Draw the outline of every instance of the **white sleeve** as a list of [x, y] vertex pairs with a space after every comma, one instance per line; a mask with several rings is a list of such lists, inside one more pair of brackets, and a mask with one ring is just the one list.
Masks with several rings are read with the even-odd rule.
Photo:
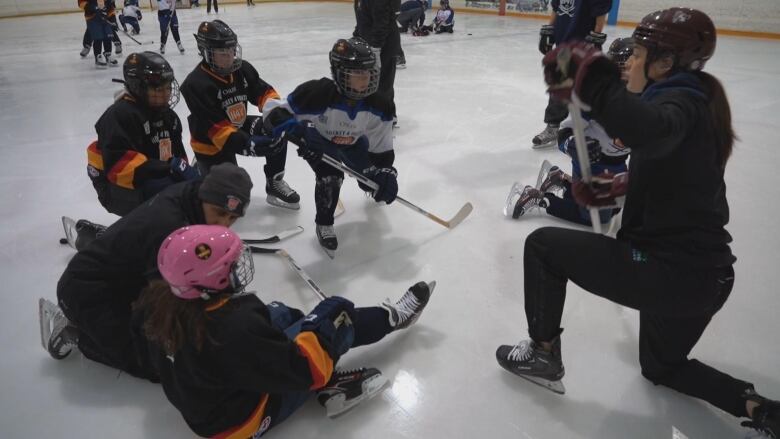
[[365, 134], [369, 142], [368, 152], [377, 154], [393, 150], [392, 121], [384, 121], [378, 117], [373, 117], [367, 125]]

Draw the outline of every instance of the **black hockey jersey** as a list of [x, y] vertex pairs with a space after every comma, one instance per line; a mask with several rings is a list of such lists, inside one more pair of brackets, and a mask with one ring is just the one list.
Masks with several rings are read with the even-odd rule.
[[91, 178], [105, 178], [111, 183], [126, 189], [142, 188], [145, 182], [151, 179], [163, 178], [171, 174], [168, 161], [173, 157], [187, 158], [181, 138], [181, 122], [174, 111], [152, 112], [136, 102], [132, 96], [126, 94], [105, 111], [95, 125], [98, 139], [87, 147], [88, 163], [88, 171]]
[[262, 80], [254, 67], [248, 61], [243, 61], [241, 67], [226, 78], [213, 73], [204, 62], [199, 64], [187, 77], [181, 85], [180, 90], [191, 113], [188, 117], [188, 121], [191, 135], [191, 146], [198, 160], [204, 159], [208, 162], [218, 163], [224, 161], [222, 157], [239, 153], [245, 149], [249, 137], [248, 133], [240, 129], [247, 117], [247, 103], [251, 103], [261, 109], [269, 98], [279, 99], [279, 95], [272, 86]]
[[[208, 308], [207, 332], [208, 336], [200, 352], [188, 341], [173, 355], [167, 355], [157, 344], [149, 343], [151, 361], [159, 372], [162, 385], [169, 400], [180, 412], [191, 429], [200, 436], [219, 438], [249, 438], [259, 430], [264, 419], [269, 416], [275, 417], [281, 394], [318, 389], [325, 385], [331, 376], [334, 364], [313, 332], [303, 331], [292, 341], [280, 330], [271, 325], [269, 312], [265, 304], [252, 293], [215, 304]], [[134, 315], [133, 327], [141, 327], [144, 317], [140, 311]]]
[[329, 77], [302, 83], [284, 100], [269, 100], [262, 112], [267, 114], [275, 108], [280, 106], [286, 109], [300, 121], [309, 121], [323, 138], [336, 145], [353, 145], [364, 135], [368, 142], [368, 153], [379, 154], [393, 150], [392, 123], [393, 119], [392, 104], [383, 94], [375, 93], [362, 100], [356, 101], [347, 99], [340, 94], [335, 83]]

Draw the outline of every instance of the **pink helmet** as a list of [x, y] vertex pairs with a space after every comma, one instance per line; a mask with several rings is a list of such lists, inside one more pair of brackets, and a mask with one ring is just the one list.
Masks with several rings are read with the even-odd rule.
[[226, 227], [215, 225], [194, 225], [181, 228], [170, 234], [163, 242], [158, 252], [158, 268], [162, 276], [169, 284], [173, 293], [183, 299], [209, 298], [209, 294], [220, 293], [239, 293], [251, 282], [254, 270], [251, 254], [237, 235]]

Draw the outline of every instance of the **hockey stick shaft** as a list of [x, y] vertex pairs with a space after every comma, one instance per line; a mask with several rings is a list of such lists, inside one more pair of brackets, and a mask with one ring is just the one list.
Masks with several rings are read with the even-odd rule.
[[253, 254], [275, 254], [283, 258], [298, 276], [305, 281], [308, 287], [317, 295], [320, 300], [325, 300], [327, 296], [295, 260], [283, 249], [274, 249], [252, 246], [248, 246]]
[[263, 244], [276, 243], [291, 236], [293, 236], [299, 233], [303, 232], [304, 229], [300, 226], [296, 226], [295, 228], [285, 230], [280, 232], [275, 235], [268, 238], [258, 239], [243, 239], [244, 244]]
[[[463, 206], [455, 216], [449, 222], [427, 211], [397, 195], [396, 200], [403, 205], [421, 214], [443, 226], [449, 228], [454, 228], [473, 210], [473, 206], [469, 203]], [[338, 161], [327, 154], [322, 154], [322, 160], [329, 165], [353, 177], [363, 184], [376, 191], [379, 187], [376, 183], [363, 175]]]
[[[570, 114], [574, 125], [573, 133], [575, 138], [576, 150], [583, 182], [590, 185], [592, 178], [591, 171], [591, 167], [584, 130], [584, 122], [582, 116], [582, 105], [574, 94], [572, 100], [568, 105]], [[594, 207], [589, 207], [589, 212], [594, 233], [601, 234], [602, 232], [601, 223], [598, 209]]]
[[137, 40], [132, 36], [125, 30], [123, 30], [124, 35], [131, 39], [131, 40], [135, 42], [139, 45], [143, 45], [142, 44], [141, 42]]

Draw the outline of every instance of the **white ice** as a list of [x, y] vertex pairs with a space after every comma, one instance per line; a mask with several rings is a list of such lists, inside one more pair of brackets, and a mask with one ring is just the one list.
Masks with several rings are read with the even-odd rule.
[[[342, 193], [347, 212], [335, 222], [340, 244], [335, 261], [318, 249], [313, 226], [313, 174], [292, 150], [289, 154], [287, 180], [302, 194], [302, 210], [293, 213], [266, 205], [262, 177], [263, 159], [240, 159], [255, 178], [255, 192], [248, 216], [234, 227], [245, 237], [261, 237], [300, 224], [307, 230], [282, 244], [327, 293], [343, 295], [361, 305], [374, 305], [386, 296], [397, 297], [417, 280], [438, 280], [438, 288], [422, 318], [408, 331], [391, 335], [378, 344], [348, 353], [344, 366], [378, 366], [392, 381], [384, 394], [335, 421], [313, 400], [271, 434], [274, 438], [671, 438], [675, 427], [690, 438], [741, 438], [747, 433], [730, 415], [642, 379], [638, 364], [638, 314], [570, 286], [563, 321], [567, 395], [558, 396], [503, 371], [493, 358], [497, 345], [517, 342], [526, 335], [522, 261], [524, 237], [541, 225], [569, 226], [537, 213], [520, 221], [505, 220], [500, 210], [512, 181], [532, 182], [543, 159], [567, 166], [567, 159], [555, 150], [531, 151], [531, 137], [543, 128], [542, 117], [546, 101], [536, 45], [540, 21], [458, 13], [455, 35], [401, 36], [409, 68], [398, 72], [395, 89], [401, 128], [394, 132], [401, 195], [445, 218], [467, 201], [474, 203], [473, 215], [451, 232], [399, 205], [381, 207], [366, 199], [353, 180], [346, 180]], [[76, 355], [57, 363], [38, 344], [37, 297], [56, 298], [56, 282], [74, 251], [58, 244], [61, 214], [111, 224], [116, 218], [101, 209], [86, 174], [86, 145], [95, 138], [94, 123], [111, 102], [122, 68], [96, 71], [91, 57], [79, 59], [84, 22], [79, 14], [0, 20], [0, 161], [3, 165], [0, 228], [0, 347], [0, 437], [171, 438], [193, 436], [178, 413], [167, 401], [160, 387], [133, 378]], [[708, 68], [726, 84], [740, 141], [727, 169], [737, 279], [733, 294], [693, 351], [693, 356], [756, 385], [757, 390], [780, 399], [780, 350], [777, 343], [780, 272], [778, 265], [778, 118], [780, 111], [780, 42], [723, 37]], [[304, 2], [222, 6], [219, 15], [206, 16], [205, 8], [178, 11], [186, 54], [180, 55], [169, 40], [167, 57], [181, 81], [199, 60], [193, 36], [198, 21], [220, 17], [236, 29], [246, 57], [283, 96], [305, 80], [329, 75], [327, 52], [336, 39], [350, 35], [355, 22], [351, 4]], [[254, 287], [263, 300], [279, 300], [308, 310], [317, 299], [279, 258], [257, 255]], [[154, 13], [145, 13], [140, 47], [125, 37], [124, 51], [156, 50], [160, 32]], [[607, 27], [610, 38], [627, 35], [631, 29]], [[189, 111], [182, 101], [175, 109], [184, 121]]]

